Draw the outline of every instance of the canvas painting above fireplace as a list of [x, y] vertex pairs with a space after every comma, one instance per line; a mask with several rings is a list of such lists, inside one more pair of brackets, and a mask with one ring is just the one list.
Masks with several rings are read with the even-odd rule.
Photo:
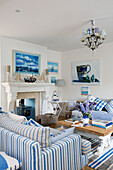
[[13, 50], [13, 73], [16, 74], [18, 73], [18, 70], [21, 74], [26, 75], [40, 75], [40, 54], [35, 54], [19, 51]]

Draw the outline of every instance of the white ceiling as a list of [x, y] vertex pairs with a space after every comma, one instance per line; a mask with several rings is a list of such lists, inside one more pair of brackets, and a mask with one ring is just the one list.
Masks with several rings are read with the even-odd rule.
[[[101, 29], [105, 29], [106, 33], [107, 33], [106, 42], [110, 42], [113, 41], [113, 0], [0, 0], [0, 35], [2, 36], [9, 37], [30, 42], [35, 43], [46, 46], [51, 50], [62, 51], [66, 51], [82, 47], [82, 44], [80, 40], [82, 32], [87, 29], [90, 25], [90, 20], [95, 18], [95, 25]], [[15, 10], [20, 10], [20, 13], [15, 12]]]

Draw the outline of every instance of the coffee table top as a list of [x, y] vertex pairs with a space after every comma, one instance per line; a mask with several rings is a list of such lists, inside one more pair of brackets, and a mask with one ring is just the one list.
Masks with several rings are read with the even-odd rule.
[[[110, 128], [106, 129], [93, 126], [89, 125], [91, 126], [76, 127], [76, 131], [77, 130], [88, 132], [99, 136], [104, 136], [108, 135], [108, 134], [113, 132], [113, 126]], [[66, 120], [63, 120], [59, 121], [55, 124], [57, 125], [50, 126], [54, 128], [54, 126], [58, 127], [56, 126], [60, 126], [64, 125], [62, 126], [73, 127], [71, 125], [73, 124], [65, 121]]]

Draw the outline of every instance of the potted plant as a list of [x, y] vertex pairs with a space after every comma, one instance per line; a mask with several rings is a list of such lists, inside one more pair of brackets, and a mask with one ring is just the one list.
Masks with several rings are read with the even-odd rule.
[[83, 125], [85, 126], [89, 126], [89, 119], [93, 118], [92, 117], [91, 114], [92, 116], [92, 112], [96, 104], [94, 101], [93, 103], [89, 101], [85, 102], [81, 103], [83, 102], [77, 103], [78, 109], [78, 110], [82, 112], [83, 116]]

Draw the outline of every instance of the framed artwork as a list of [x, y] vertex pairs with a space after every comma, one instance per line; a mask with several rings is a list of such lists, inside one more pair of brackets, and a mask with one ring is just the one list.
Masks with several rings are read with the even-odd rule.
[[47, 64], [48, 72], [51, 73], [58, 73], [59, 71], [59, 63], [57, 62], [48, 61]]
[[54, 83], [55, 85], [56, 81], [56, 77], [51, 77], [51, 83]]
[[32, 75], [30, 74], [36, 75], [40, 75], [40, 61], [41, 55], [39, 54], [35, 54], [19, 51], [13, 50], [13, 73], [16, 74], [17, 74], [19, 70], [20, 74], [27, 75], [25, 74], [30, 75], [28, 74]]
[[100, 61], [98, 60], [89, 60], [87, 61], [73, 62], [72, 65], [72, 84], [90, 84], [99, 85], [100, 83]]
[[88, 95], [89, 93], [89, 87], [81, 87], [81, 95]]

